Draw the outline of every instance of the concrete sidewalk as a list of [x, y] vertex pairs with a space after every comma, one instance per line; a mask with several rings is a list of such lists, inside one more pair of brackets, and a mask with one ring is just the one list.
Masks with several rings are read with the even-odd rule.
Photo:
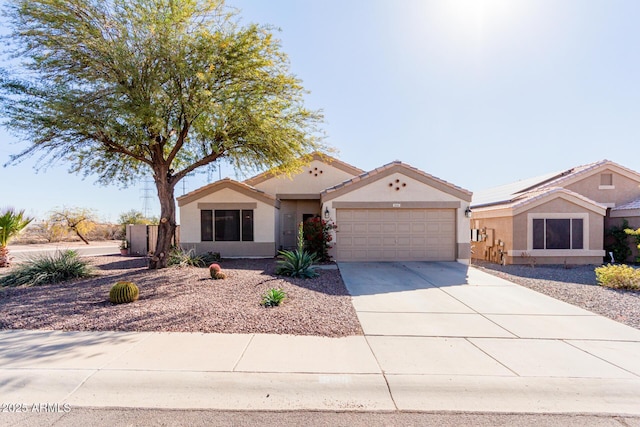
[[389, 410], [623, 414], [640, 415], [640, 331], [542, 295], [471, 268], [451, 263], [405, 263], [401, 264], [339, 265], [366, 335], [337, 338], [251, 334], [242, 335], [179, 333], [63, 332], [10, 330], [0, 331], [0, 395], [5, 403], [21, 404], [30, 410], [35, 403], [75, 407], [183, 408], [274, 410]]

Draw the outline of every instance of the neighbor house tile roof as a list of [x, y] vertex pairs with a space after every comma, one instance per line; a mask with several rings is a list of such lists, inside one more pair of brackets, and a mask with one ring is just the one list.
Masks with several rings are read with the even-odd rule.
[[520, 194], [508, 204], [501, 206], [515, 209], [527, 205], [536, 201], [550, 196], [556, 194], [564, 194], [572, 196], [590, 204], [591, 204], [606, 210], [606, 206], [580, 194], [564, 188], [562, 187], [548, 187], [544, 186], [543, 188], [539, 188], [529, 191]]
[[475, 192], [471, 208], [478, 208], [487, 206], [507, 204], [511, 202], [525, 192], [537, 189], [560, 187], [567, 181], [586, 174], [606, 164], [615, 164], [615, 166], [637, 175], [637, 173], [605, 159], [597, 162], [579, 166], [573, 168], [558, 172], [551, 173], [484, 190]]
[[640, 209], [640, 198], [638, 198], [634, 200], [624, 204], [612, 208], [612, 210], [623, 210]]

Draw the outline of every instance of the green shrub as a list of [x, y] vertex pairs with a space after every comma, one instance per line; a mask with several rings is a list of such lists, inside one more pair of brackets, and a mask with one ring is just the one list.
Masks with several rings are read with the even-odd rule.
[[265, 293], [262, 298], [262, 306], [268, 307], [279, 306], [287, 297], [286, 293], [281, 289], [272, 288]]
[[608, 265], [596, 268], [595, 271], [597, 281], [599, 285], [618, 289], [623, 289], [640, 290], [640, 270], [623, 264], [621, 265], [614, 265], [608, 264]]
[[168, 265], [172, 266], [185, 267], [190, 266], [201, 267], [205, 267], [207, 264], [202, 256], [196, 255], [194, 248], [187, 251], [179, 247], [173, 247], [169, 255]]
[[615, 262], [625, 262], [632, 254], [628, 241], [628, 233], [626, 231], [629, 227], [628, 221], [624, 218], [621, 226], [613, 226], [606, 230], [606, 235], [611, 242], [611, 243], [605, 246], [606, 256], [605, 255], [606, 260], [611, 261], [610, 253], [612, 253]]
[[138, 300], [139, 294], [139, 289], [134, 283], [125, 281], [118, 281], [111, 289], [109, 295], [109, 301], [114, 304], [130, 303]]
[[200, 255], [205, 264], [209, 264], [221, 261], [221, 256], [219, 252], [208, 252], [205, 254]]
[[77, 252], [72, 250], [66, 250], [50, 255], [44, 255], [33, 258], [15, 267], [15, 269], [5, 276], [0, 279], [0, 286], [35, 286], [56, 283], [78, 278], [93, 276], [94, 270], [87, 260], [80, 258]]

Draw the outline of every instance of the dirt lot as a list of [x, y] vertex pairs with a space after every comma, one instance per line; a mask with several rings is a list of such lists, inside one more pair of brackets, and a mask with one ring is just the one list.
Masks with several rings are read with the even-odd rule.
[[[320, 277], [313, 279], [293, 279], [274, 276], [275, 260], [224, 260], [219, 263], [228, 278], [224, 280], [211, 280], [207, 268], [173, 268], [151, 271], [146, 268], [146, 259], [114, 255], [89, 258], [97, 268], [97, 277], [67, 283], [27, 288], [0, 288], [0, 329], [35, 329], [117, 331], [161, 331], [243, 333], [266, 333], [331, 336], [361, 335], [362, 331], [341, 276], [337, 270], [320, 270]], [[113, 305], [107, 301], [111, 285], [120, 280], [136, 282], [140, 290], [140, 299], [132, 304]], [[270, 288], [282, 288], [289, 297], [280, 307], [265, 308], [260, 305], [262, 295]]]

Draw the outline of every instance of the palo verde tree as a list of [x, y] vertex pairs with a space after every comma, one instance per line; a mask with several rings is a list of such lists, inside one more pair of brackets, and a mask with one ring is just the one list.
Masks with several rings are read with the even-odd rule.
[[49, 216], [49, 222], [54, 227], [59, 227], [76, 234], [84, 243], [88, 245], [90, 244], [86, 236], [89, 233], [96, 228], [97, 219], [94, 211], [84, 208], [64, 208], [58, 208], [52, 211]]
[[31, 145], [11, 158], [11, 164], [36, 153], [43, 154], [39, 165], [61, 159], [71, 162], [71, 172], [97, 175], [99, 182], [105, 184], [116, 182], [126, 185], [146, 174], [153, 176], [161, 207], [157, 248], [149, 268], [165, 267], [176, 224], [174, 188], [179, 181], [192, 171], [225, 159], [242, 172], [275, 168], [287, 172], [300, 168], [306, 154], [323, 148], [317, 137], [321, 114], [304, 107], [302, 83], [290, 73], [288, 60], [270, 27], [253, 24], [241, 25], [238, 15], [220, 0], [7, 0], [4, 12], [11, 26], [10, 53], [23, 61], [19, 75], [5, 70], [0, 76], [0, 102], [7, 127]]

